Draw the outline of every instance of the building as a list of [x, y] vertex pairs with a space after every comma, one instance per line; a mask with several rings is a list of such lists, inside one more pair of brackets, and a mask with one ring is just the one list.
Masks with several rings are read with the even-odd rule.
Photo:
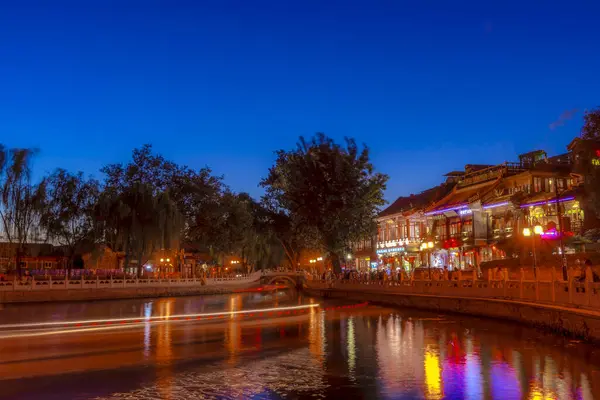
[[541, 231], [538, 240], [542, 241], [543, 249], [554, 254], [576, 250], [564, 244], [564, 239], [582, 234], [587, 229], [600, 226], [592, 211], [584, 209], [586, 192], [585, 187], [596, 168], [600, 168], [600, 142], [576, 139], [568, 147], [569, 153], [549, 157], [542, 149], [519, 155], [519, 162], [508, 162], [498, 165], [466, 165], [464, 171], [453, 171], [447, 174], [445, 183], [420, 194], [399, 198], [379, 214], [377, 236], [372, 247], [363, 246], [362, 251], [373, 251], [359, 260], [359, 267], [403, 268], [408, 271], [421, 266], [446, 267], [450, 270], [478, 268], [482, 262], [529, 255], [516, 251], [526, 249], [531, 239], [523, 237], [524, 229], [540, 225]]

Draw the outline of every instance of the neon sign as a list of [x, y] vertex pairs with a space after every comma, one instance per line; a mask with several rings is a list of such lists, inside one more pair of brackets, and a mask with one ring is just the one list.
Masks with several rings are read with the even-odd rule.
[[600, 166], [600, 160], [599, 158], [595, 158], [591, 160], [592, 164], [592, 165], [596, 166]]
[[458, 211], [459, 215], [463, 216], [464, 215], [470, 215], [472, 214], [472, 210], [468, 209], [463, 209]]
[[485, 210], [494, 208], [508, 205], [510, 203], [507, 201], [503, 202], [488, 205], [484, 205], [483, 208]]
[[391, 253], [404, 252], [406, 248], [402, 247], [392, 247], [394, 248], [390, 248], [380, 249], [376, 250], [376, 253], [379, 254], [386, 254]]
[[464, 209], [468, 207], [465, 203], [462, 205], [454, 206], [442, 209], [435, 210], [424, 213], [425, 216], [440, 214], [451, 211], [456, 211]]
[[[540, 201], [521, 205], [520, 208], [524, 208], [536, 206], [552, 204], [557, 202], [556, 199], [552, 199], [554, 200], [544, 201]], [[558, 201], [560, 202], [564, 202], [573, 200], [576, 198], [573, 196], [563, 198]]]

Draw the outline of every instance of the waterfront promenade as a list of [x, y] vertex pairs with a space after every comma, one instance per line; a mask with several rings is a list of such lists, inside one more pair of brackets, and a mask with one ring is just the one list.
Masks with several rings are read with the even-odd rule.
[[315, 280], [306, 283], [306, 290], [312, 294], [325, 297], [349, 298], [354, 300], [379, 302], [404, 307], [425, 309], [443, 312], [453, 312], [511, 320], [545, 327], [600, 342], [600, 282], [593, 282], [590, 269], [583, 280], [570, 275], [567, 281], [562, 280], [559, 271], [552, 270], [550, 280], [525, 280], [523, 272], [517, 280], [508, 278], [509, 274], [505, 271], [502, 279], [493, 279], [492, 274], [484, 279], [478, 279], [475, 274], [457, 274], [453, 280], [430, 280], [426, 274], [420, 279], [402, 279], [398, 281], [358, 280], [351, 279], [327, 281]]

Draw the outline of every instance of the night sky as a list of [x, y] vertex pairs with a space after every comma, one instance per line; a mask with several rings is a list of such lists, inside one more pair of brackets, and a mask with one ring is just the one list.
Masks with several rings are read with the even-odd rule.
[[41, 149], [36, 165], [37, 176], [59, 166], [100, 176], [97, 170], [102, 164], [128, 160], [132, 148], [149, 142], [164, 156], [193, 167], [211, 166], [235, 191], [247, 191], [258, 197], [262, 191], [256, 186], [274, 160], [273, 150], [294, 147], [298, 136], [322, 131], [339, 140], [348, 135], [370, 146], [376, 169], [391, 175], [386, 199], [417, 192], [441, 182], [443, 174], [469, 163], [496, 163], [516, 159], [516, 154], [541, 148], [553, 155], [565, 151], [565, 145], [579, 131], [583, 109], [600, 106], [600, 1], [513, 1], [284, 1], [130, 1], [126, 0], [30, 1], [0, 1], [0, 144]]

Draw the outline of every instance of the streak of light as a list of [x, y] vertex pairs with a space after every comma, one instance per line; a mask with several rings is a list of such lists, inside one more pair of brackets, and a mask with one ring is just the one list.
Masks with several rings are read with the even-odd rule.
[[355, 368], [356, 364], [356, 345], [355, 334], [354, 321], [354, 317], [350, 317], [348, 323], [347, 345], [348, 357], [348, 363], [349, 373], [352, 379], [354, 379]]
[[141, 317], [112, 319], [83, 320], [77, 321], [65, 321], [43, 322], [36, 323], [14, 324], [0, 325], [0, 330], [34, 328], [58, 326], [64, 327], [72, 325], [82, 325], [106, 323], [130, 323], [159, 322], [178, 321], [183, 318], [196, 318], [226, 316], [233, 314], [237, 315], [266, 313], [269, 312], [288, 311], [315, 308], [320, 304], [309, 304], [307, 305], [271, 308], [210, 313], [192, 314], [185, 314], [149, 317], [139, 318]]

